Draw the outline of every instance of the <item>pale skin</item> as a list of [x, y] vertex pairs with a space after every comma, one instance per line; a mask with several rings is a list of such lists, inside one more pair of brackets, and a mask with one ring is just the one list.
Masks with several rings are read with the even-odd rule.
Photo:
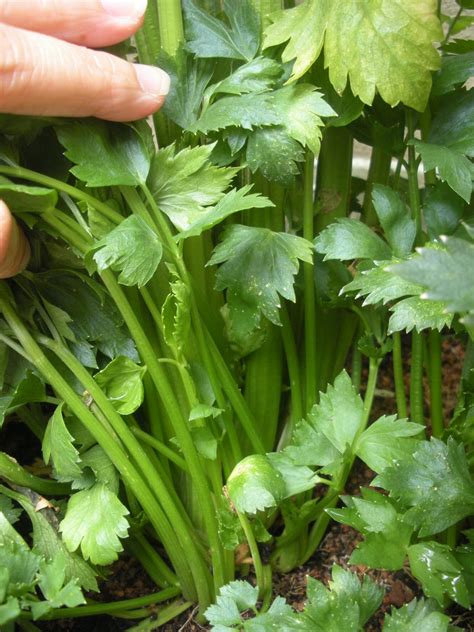
[[[47, 116], [95, 117], [113, 121], [131, 121], [146, 117], [160, 108], [169, 89], [169, 76], [158, 68], [129, 63], [109, 54], [91, 49], [115, 44], [131, 36], [142, 24], [147, 0], [0, 0], [0, 113]], [[4, 202], [0, 201], [0, 278], [7, 278], [15, 275], [27, 265], [30, 252], [28, 242]]]

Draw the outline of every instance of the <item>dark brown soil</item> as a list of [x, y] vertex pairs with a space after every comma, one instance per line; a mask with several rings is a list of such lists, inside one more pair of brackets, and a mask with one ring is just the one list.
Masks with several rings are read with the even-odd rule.
[[[304, 608], [306, 589], [306, 579], [308, 575], [325, 582], [329, 580], [333, 563], [348, 568], [348, 560], [360, 537], [353, 529], [344, 525], [332, 524], [316, 554], [303, 566], [290, 573], [274, 576], [274, 594], [282, 596], [297, 610]], [[381, 631], [384, 614], [393, 607], [399, 607], [422, 594], [418, 585], [411, 575], [408, 568], [396, 572], [376, 571], [360, 566], [350, 566], [360, 576], [369, 575], [386, 590], [381, 610], [369, 621], [367, 632]], [[156, 587], [133, 559], [125, 557], [113, 565], [110, 577], [103, 583], [100, 601], [111, 601], [136, 597], [156, 591]], [[445, 417], [449, 420], [456, 403], [463, 357], [463, 347], [459, 341], [450, 337], [443, 342], [443, 392]], [[44, 631], [94, 632], [117, 631], [126, 630], [135, 623], [109, 617], [97, 617], [82, 620], [46, 622], [39, 623], [38, 627]], [[391, 362], [389, 357], [382, 365], [372, 417], [395, 412], [395, 403]], [[210, 629], [195, 622], [195, 609], [190, 609], [177, 619], [161, 628], [164, 632], [196, 632]], [[362, 463], [357, 463], [346, 489], [346, 493], [357, 494], [361, 486], [370, 484], [373, 474]], [[474, 615], [454, 606], [450, 613], [453, 618], [453, 623], [463, 629], [474, 631]], [[405, 369], [407, 392], [409, 388], [409, 376], [410, 364], [408, 358]], [[429, 414], [429, 389], [426, 384], [426, 413]]]

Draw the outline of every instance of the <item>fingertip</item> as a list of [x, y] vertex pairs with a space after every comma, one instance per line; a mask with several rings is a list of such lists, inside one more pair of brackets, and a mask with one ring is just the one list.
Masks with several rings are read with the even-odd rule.
[[164, 98], [168, 93], [170, 88], [170, 78], [168, 74], [160, 68], [142, 64], [134, 64], [134, 67], [137, 79], [143, 92], [153, 97], [160, 97]]
[[30, 258], [31, 251], [29, 243], [10, 211], [7, 205], [0, 199], [0, 279], [9, 278], [21, 272], [27, 265]]

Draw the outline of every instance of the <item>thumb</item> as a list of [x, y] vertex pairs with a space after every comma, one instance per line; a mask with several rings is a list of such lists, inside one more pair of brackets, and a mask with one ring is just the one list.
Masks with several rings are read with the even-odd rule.
[[30, 255], [30, 246], [24, 234], [13, 217], [5, 203], [0, 200], [0, 279], [9, 278], [22, 271], [27, 265]]

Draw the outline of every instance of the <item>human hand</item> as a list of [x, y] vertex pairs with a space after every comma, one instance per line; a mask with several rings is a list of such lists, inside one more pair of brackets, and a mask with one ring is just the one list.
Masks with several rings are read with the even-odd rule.
[[[116, 121], [129, 121], [146, 117], [160, 108], [169, 89], [169, 77], [164, 71], [153, 67], [129, 63], [112, 55], [87, 48], [109, 46], [130, 36], [140, 27], [148, 0], [0, 0], [0, 113], [52, 116], [96, 117]], [[12, 276], [24, 268], [28, 260], [29, 246], [4, 203], [0, 203], [0, 278]]]

